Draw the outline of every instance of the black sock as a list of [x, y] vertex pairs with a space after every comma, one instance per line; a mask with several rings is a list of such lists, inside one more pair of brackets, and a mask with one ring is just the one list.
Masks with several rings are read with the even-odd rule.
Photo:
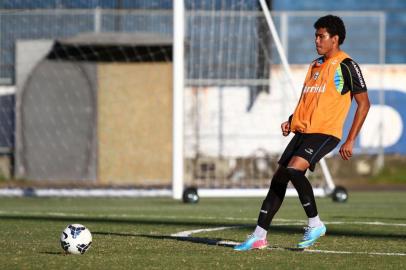
[[299, 198], [305, 211], [308, 218], [314, 217], [318, 215], [317, 208], [313, 191], [312, 187], [309, 181], [305, 175], [305, 171], [297, 170], [293, 168], [287, 168], [287, 171], [290, 177], [291, 181], [299, 195]]
[[289, 179], [286, 168], [280, 166], [275, 173], [272, 179], [271, 185], [267, 195], [262, 204], [257, 223], [257, 225], [266, 230], [268, 230], [272, 220], [274, 216], [279, 209], [284, 199]]

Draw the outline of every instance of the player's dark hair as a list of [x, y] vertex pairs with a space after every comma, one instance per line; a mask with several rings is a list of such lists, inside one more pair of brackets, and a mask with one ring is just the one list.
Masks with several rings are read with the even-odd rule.
[[339, 45], [343, 44], [344, 40], [345, 40], [346, 32], [344, 23], [340, 17], [332, 15], [327, 15], [322, 17], [321, 17], [314, 23], [314, 27], [316, 30], [322, 28], [326, 28], [327, 32], [332, 36], [338, 35], [339, 39]]

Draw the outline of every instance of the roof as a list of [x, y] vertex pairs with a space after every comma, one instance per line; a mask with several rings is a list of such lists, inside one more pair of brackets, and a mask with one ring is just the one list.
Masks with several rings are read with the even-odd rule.
[[111, 45], [134, 46], [172, 46], [173, 42], [172, 36], [164, 34], [158, 33], [128, 33], [106, 32], [97, 33], [91, 32], [93, 33], [83, 33], [76, 36], [65, 39], [58, 40], [61, 44], [72, 45]]

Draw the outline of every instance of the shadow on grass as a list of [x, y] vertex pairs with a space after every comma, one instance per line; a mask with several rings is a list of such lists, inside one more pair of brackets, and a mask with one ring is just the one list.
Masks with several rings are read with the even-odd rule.
[[[137, 234], [125, 233], [98, 232], [93, 232], [94, 235], [108, 235], [128, 237], [142, 237], [151, 239], [162, 240], [172, 240], [189, 242], [193, 243], [224, 247], [229, 248], [233, 248], [239, 243], [232, 240], [219, 238], [208, 238], [200, 237], [180, 236], [158, 235]], [[275, 249], [292, 251], [301, 252], [304, 250], [300, 248], [289, 247], [275, 246], [269, 246], [268, 249]]]
[[233, 240], [226, 240], [219, 238], [211, 238], [197, 237], [181, 236], [159, 235], [138, 234], [124, 233], [101, 232], [93, 232], [94, 235], [109, 235], [127, 237], [142, 237], [151, 239], [164, 240], [172, 240], [183, 241], [202, 244], [220, 246], [229, 247], [233, 247], [238, 243], [231, 241]]
[[56, 252], [50, 251], [46, 251], [44, 252], [38, 252], [41, 254], [52, 255], [65, 256], [68, 255], [64, 252]]
[[[38, 216], [4, 215], [0, 215], [0, 220], [23, 220], [43, 222], [50, 221], [59, 221], [69, 223], [110, 223], [136, 225], [153, 225], [158, 226], [162, 225], [175, 226], [191, 226], [199, 228], [204, 228], [223, 227], [236, 225], [236, 226], [244, 227], [239, 230], [245, 230], [250, 232], [255, 226], [255, 224], [237, 224], [228, 222], [213, 222], [190, 220], [192, 221], [184, 220], [146, 219], [134, 218], [130, 219], [126, 218], [108, 218], [96, 217], [70, 216]], [[368, 231], [368, 225], [363, 225], [363, 231], [354, 231], [346, 229], [345, 225], [334, 225], [334, 229], [327, 228], [327, 234], [330, 236], [341, 236], [361, 238], [371, 238], [394, 239], [398, 240], [402, 239], [406, 239], [406, 234], [399, 233], [398, 230], [392, 230], [391, 232], [385, 231], [376, 232], [376, 230]], [[284, 226], [272, 225], [269, 231], [285, 234], [302, 234], [303, 230], [301, 226]]]

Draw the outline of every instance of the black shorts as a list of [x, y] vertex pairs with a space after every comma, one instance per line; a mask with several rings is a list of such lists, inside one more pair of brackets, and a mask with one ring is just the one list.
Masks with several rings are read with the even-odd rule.
[[310, 165], [309, 170], [314, 171], [316, 163], [322, 158], [336, 147], [340, 141], [339, 139], [333, 136], [324, 134], [316, 133], [307, 134], [301, 133], [296, 133], [286, 148], [280, 159], [278, 163], [282, 166], [287, 167], [290, 161], [293, 156], [298, 156], [303, 158], [307, 160]]

